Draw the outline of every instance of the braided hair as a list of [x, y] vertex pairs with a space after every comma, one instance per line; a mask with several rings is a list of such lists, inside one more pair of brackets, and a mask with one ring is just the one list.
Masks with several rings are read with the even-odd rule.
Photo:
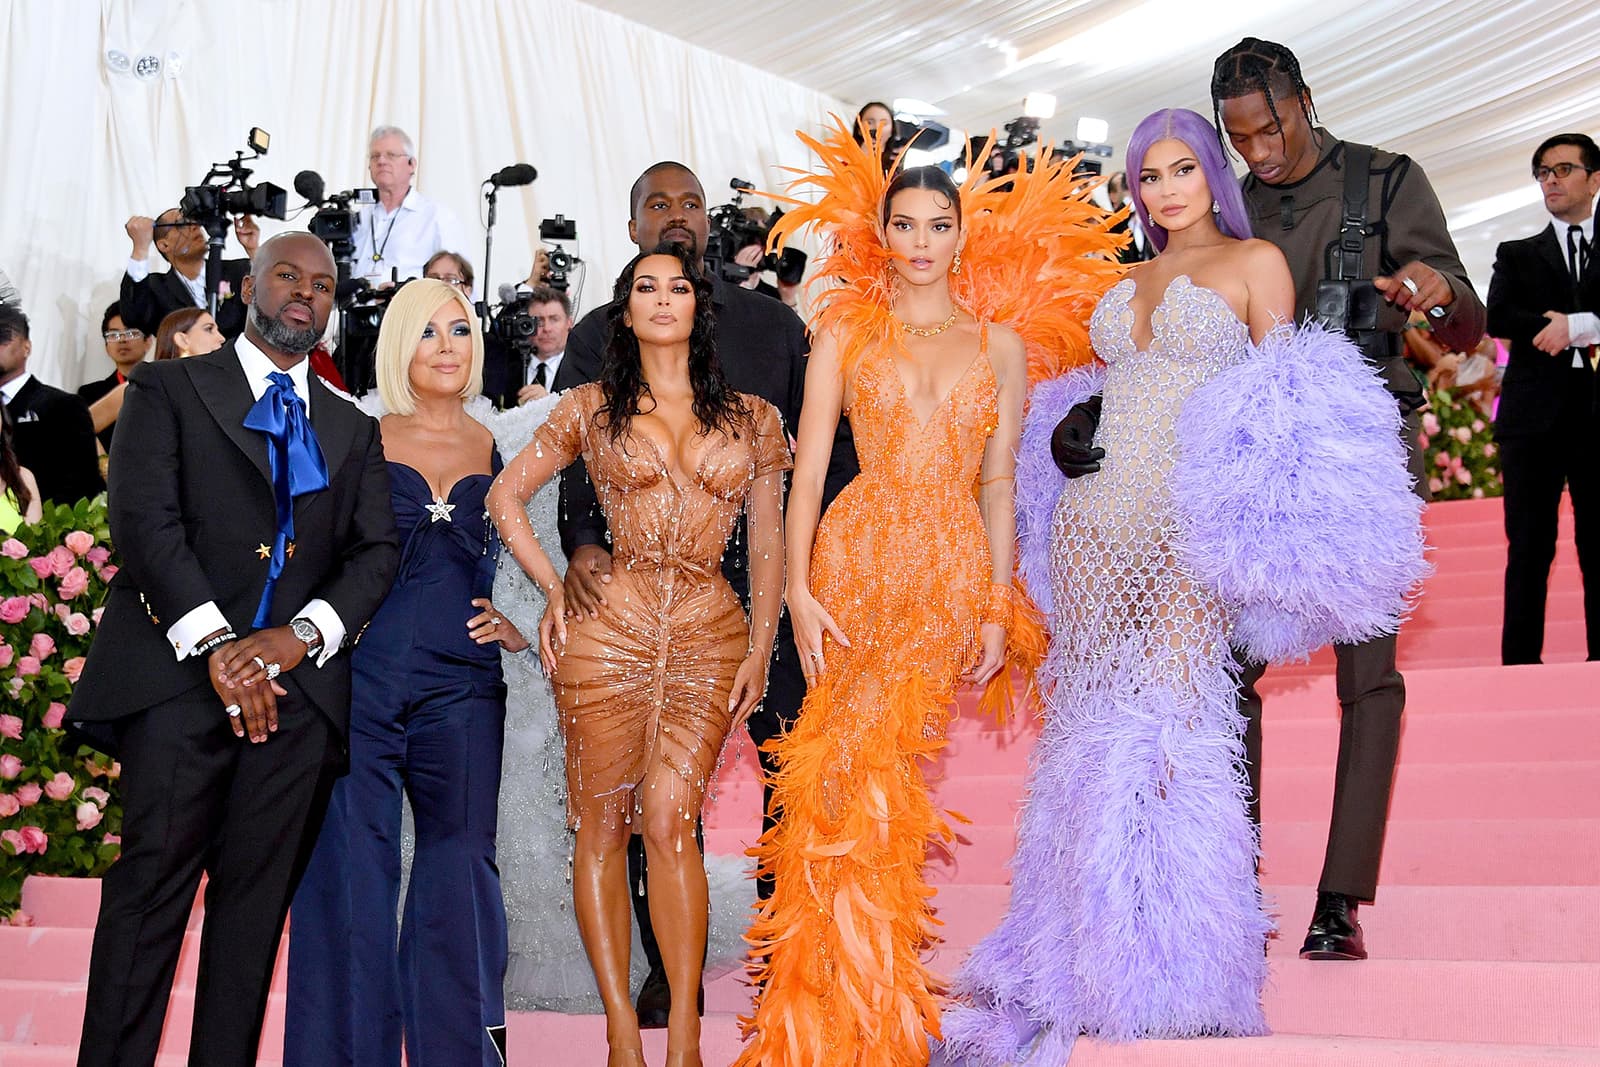
[[[1278, 94], [1290, 91], [1310, 126], [1316, 126], [1316, 112], [1297, 57], [1284, 45], [1247, 36], [1215, 60], [1211, 88], [1215, 125], [1220, 132], [1224, 129], [1220, 114], [1220, 101], [1261, 93], [1282, 137], [1282, 120], [1277, 107]], [[1224, 134], [1223, 143], [1228, 144]]]

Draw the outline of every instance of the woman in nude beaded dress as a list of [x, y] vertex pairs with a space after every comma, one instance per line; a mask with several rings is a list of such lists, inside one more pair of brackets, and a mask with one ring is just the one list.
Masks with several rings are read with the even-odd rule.
[[[731, 392], [723, 376], [712, 343], [710, 284], [682, 249], [665, 246], [635, 259], [620, 277], [609, 313], [612, 334], [599, 381], [570, 390], [490, 492], [489, 506], [507, 548], [550, 598], [540, 628], [541, 657], [553, 680], [566, 743], [570, 816], [576, 831], [573, 890], [579, 925], [607, 1014], [608, 1067], [643, 1064], [638, 1022], [627, 988], [631, 930], [625, 857], [628, 834], [643, 833], [652, 873], [651, 911], [673, 995], [668, 1031], [668, 1067], [700, 1067], [697, 997], [706, 937], [708, 889], [693, 828], [725, 737], [761, 700], [782, 595], [782, 479], [791, 462], [777, 410], [758, 398]], [[588, 466], [614, 539], [614, 586], [605, 611], [597, 618], [566, 618], [560, 580], [526, 520], [525, 500], [581, 453]], [[749, 512], [752, 612], [748, 620], [719, 568], [722, 549], [741, 510]]]

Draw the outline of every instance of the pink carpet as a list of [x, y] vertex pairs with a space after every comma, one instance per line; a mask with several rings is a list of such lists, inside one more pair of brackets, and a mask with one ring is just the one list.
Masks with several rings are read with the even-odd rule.
[[[1584, 664], [1581, 597], [1567, 511], [1553, 579], [1545, 667], [1497, 667], [1504, 546], [1498, 500], [1435, 505], [1427, 515], [1437, 571], [1400, 643], [1410, 697], [1378, 903], [1361, 911], [1373, 959], [1361, 964], [1304, 963], [1296, 958], [1323, 849], [1338, 730], [1329, 655], [1267, 675], [1264, 875], [1284, 933], [1274, 944], [1266, 1013], [1274, 1035], [1263, 1039], [1080, 1045], [1072, 1066], [1171, 1067], [1463, 1067], [1600, 1063], [1600, 684], [1600, 665]], [[972, 820], [954, 857], [936, 857], [931, 868], [948, 941], [932, 958], [947, 973], [1003, 911], [1015, 812], [1035, 725], [1028, 721], [998, 727], [965, 717], [956, 722], [950, 751], [938, 771], [940, 799]], [[0, 1067], [56, 1067], [74, 1062], [98, 886], [96, 882], [34, 879], [26, 886], [24, 906], [38, 924], [30, 929], [0, 928]], [[588, 1067], [605, 1063], [603, 1019], [534, 1012], [510, 1021], [513, 1064]], [[730, 754], [706, 817], [710, 848], [736, 852], [754, 840], [759, 798], [747, 742]], [[704, 1047], [707, 1065], [728, 1064], [739, 1046], [734, 1016], [749, 1004], [740, 976], [729, 974], [709, 985]], [[169, 1015], [162, 1065], [184, 1063], [196, 944], [191, 932]], [[261, 1053], [264, 1064], [281, 1058], [282, 967]], [[664, 1035], [654, 1032], [645, 1043], [653, 1064], [664, 1056]]]

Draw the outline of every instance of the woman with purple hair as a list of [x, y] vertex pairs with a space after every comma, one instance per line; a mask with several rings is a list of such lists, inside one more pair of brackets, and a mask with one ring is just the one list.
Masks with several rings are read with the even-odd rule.
[[[1090, 321], [1098, 364], [1035, 388], [1018, 463], [1017, 498], [1024, 578], [1053, 621], [1044, 730], [1032, 756], [1007, 914], [958, 973], [939, 1051], [946, 1062], [998, 1067], [1019, 1062], [1062, 1063], [1079, 1032], [1113, 1040], [1261, 1034], [1266, 939], [1272, 929], [1257, 883], [1258, 832], [1251, 823], [1232, 642], [1280, 659], [1322, 634], [1397, 623], [1404, 595], [1421, 566], [1418, 519], [1393, 425], [1395, 407], [1345, 339], [1313, 327], [1293, 330], [1294, 286], [1278, 248], [1251, 236], [1244, 203], [1212, 125], [1196, 112], [1172, 108], [1146, 117], [1130, 139], [1127, 162], [1135, 209], [1160, 255], [1135, 267], [1101, 299]], [[1332, 525], [1346, 536], [1358, 522], [1394, 525], [1389, 546], [1417, 543], [1413, 568], [1395, 571], [1396, 592], [1359, 588], [1315, 527]], [[1095, 442], [1106, 450], [1098, 472], [1066, 482], [1048, 459], [1051, 431], [1067, 410], [1093, 392], [1104, 396]], [[1394, 452], [1381, 493], [1347, 488], [1320, 443]], [[1361, 513], [1343, 524], [1325, 517], [1349, 503]]]

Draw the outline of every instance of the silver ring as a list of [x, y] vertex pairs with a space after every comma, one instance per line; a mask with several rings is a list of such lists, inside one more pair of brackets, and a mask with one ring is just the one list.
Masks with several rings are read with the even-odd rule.
[[242, 706], [236, 703], [227, 705], [225, 709], [226, 714], [231, 718], [238, 718], [242, 712]]
[[1414, 296], [1420, 295], [1418, 285], [1411, 279], [1407, 277], [1401, 279], [1402, 283], [1410, 292]]
[[821, 652], [813, 652], [808, 654], [810, 658], [814, 660], [821, 658]]
[[260, 656], [253, 656], [252, 660], [258, 668], [265, 670], [266, 668], [266, 664]]
[[497, 626], [501, 625], [501, 619], [498, 617], [494, 617], [492, 616], [490, 621], [492, 625]]
[[279, 674], [281, 670], [281, 666], [278, 662], [268, 663], [263, 665], [265, 676], [269, 681], [275, 679]]

